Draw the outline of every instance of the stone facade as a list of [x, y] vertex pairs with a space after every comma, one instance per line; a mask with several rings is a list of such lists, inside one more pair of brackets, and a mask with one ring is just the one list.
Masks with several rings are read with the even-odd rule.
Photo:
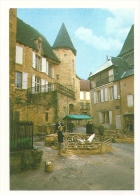
[[[12, 119], [16, 120], [25, 121], [34, 121], [34, 133], [38, 131], [38, 125], [50, 124], [54, 123], [58, 120], [62, 120], [66, 114], [75, 113], [73, 114], [80, 113], [79, 101], [80, 91], [80, 83], [79, 79], [76, 75], [76, 57], [71, 50], [66, 48], [54, 49], [54, 52], [60, 61], [60, 62], [56, 61], [50, 57], [44, 57], [43, 54], [42, 49], [36, 50], [16, 40], [17, 20], [16, 13], [16, 9], [10, 9], [10, 46], [10, 85], [12, 86], [10, 100], [11, 100], [10, 105], [12, 111], [11, 114], [13, 114]], [[44, 72], [33, 67], [33, 51], [40, 59], [44, 58], [52, 69], [53, 70], [51, 74]], [[15, 86], [15, 73], [26, 74], [26, 86], [20, 88]], [[40, 82], [39, 93], [33, 93], [35, 86], [33, 90], [33, 76], [39, 78]], [[16, 45], [23, 49], [21, 63], [17, 63], [15, 58], [16, 54]], [[51, 86], [51, 92], [48, 87], [46, 91], [42, 90], [41, 80], [47, 82], [47, 87]], [[40, 39], [39, 37], [33, 42], [37, 43]], [[40, 66], [43, 67], [43, 61]], [[22, 77], [22, 83], [24, 80]], [[61, 85], [61, 90], [59, 90]], [[25, 85], [25, 81], [23, 84]]]
[[16, 37], [16, 11], [17, 13], [16, 9], [10, 9], [9, 12], [9, 42], [10, 40], [9, 45], [9, 54], [10, 72], [9, 70], [10, 76], [9, 74], [10, 82], [10, 96], [13, 95], [13, 94], [15, 90], [15, 53]]

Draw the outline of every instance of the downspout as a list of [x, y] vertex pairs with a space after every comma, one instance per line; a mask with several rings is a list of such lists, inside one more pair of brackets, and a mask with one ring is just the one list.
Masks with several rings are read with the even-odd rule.
[[122, 112], [122, 106], [121, 95], [122, 94], [121, 91], [120, 79], [119, 81], [119, 87], [120, 99], [120, 109], [121, 121], [121, 130], [123, 127], [122, 128], [123, 123]]

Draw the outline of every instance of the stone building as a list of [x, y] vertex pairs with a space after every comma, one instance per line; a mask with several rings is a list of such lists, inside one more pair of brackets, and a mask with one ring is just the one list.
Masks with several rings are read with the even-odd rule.
[[80, 82], [80, 113], [82, 114], [86, 114], [90, 116], [91, 115], [91, 111], [90, 98], [90, 82], [89, 80], [85, 80], [81, 79]]
[[133, 71], [134, 63], [134, 26], [132, 26], [125, 41], [121, 51], [117, 57], [113, 57], [107, 58], [106, 62], [97, 70], [92, 74], [88, 77], [91, 83], [91, 113], [94, 118], [94, 123], [96, 128], [102, 121], [106, 129], [125, 129], [128, 121], [134, 122], [134, 101], [133, 103], [134, 95], [134, 69]]
[[62, 120], [66, 114], [79, 113], [80, 111], [79, 99], [80, 97], [80, 81], [76, 74], [76, 65], [75, 61], [76, 55], [76, 50], [74, 47], [66, 28], [63, 23], [52, 47], [45, 37], [39, 32], [35, 29], [29, 25], [25, 23], [16, 16], [16, 9], [10, 9], [9, 17], [10, 24], [9, 28], [10, 34], [10, 99], [10, 114], [11, 120], [18, 121], [34, 121], [34, 132], [38, 131], [38, 125], [49, 124], [56, 122], [58, 120]]

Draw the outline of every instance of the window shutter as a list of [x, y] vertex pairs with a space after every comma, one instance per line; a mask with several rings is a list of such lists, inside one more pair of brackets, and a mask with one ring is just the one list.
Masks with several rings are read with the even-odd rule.
[[90, 92], [86, 92], [86, 100], [90, 100]]
[[127, 97], [127, 101], [128, 107], [132, 107], [133, 105], [133, 95], [128, 95]]
[[103, 113], [99, 112], [99, 123], [102, 123], [103, 122], [102, 118], [102, 114]]
[[22, 89], [27, 89], [27, 83], [28, 77], [28, 73], [23, 72], [22, 75]]
[[103, 89], [101, 89], [101, 102], [104, 102], [104, 96]]
[[35, 52], [32, 52], [32, 67], [35, 68]]
[[83, 100], [84, 98], [84, 92], [80, 91], [80, 100]]
[[52, 78], [54, 78], [54, 67], [52, 67]]
[[16, 63], [21, 64], [23, 64], [23, 48], [18, 46], [16, 46]]
[[46, 58], [42, 58], [42, 72], [46, 72], [44, 73], [48, 72], [46, 70], [47, 67], [46, 66]]
[[48, 92], [48, 81], [46, 81], [45, 86], [46, 92]]
[[96, 102], [97, 92], [94, 92], [94, 104], [96, 104]]
[[109, 123], [112, 124], [112, 111], [109, 111]]
[[105, 101], [108, 101], [108, 88], [105, 88]]
[[41, 92], [44, 92], [45, 90], [45, 80], [43, 79], [41, 79]]
[[32, 93], [35, 93], [35, 75], [32, 75]]
[[114, 85], [114, 99], [117, 99], [117, 85]]
[[46, 61], [46, 73], [48, 76], [48, 61]]

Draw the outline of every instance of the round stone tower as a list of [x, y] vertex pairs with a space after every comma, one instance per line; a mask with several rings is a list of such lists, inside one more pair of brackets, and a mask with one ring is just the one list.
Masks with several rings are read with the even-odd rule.
[[76, 75], [75, 68], [75, 64], [76, 50], [74, 47], [67, 30], [64, 24], [65, 23], [63, 23], [59, 31], [55, 41], [53, 45], [53, 50], [61, 62], [58, 66], [55, 67], [55, 75], [58, 83], [59, 83], [69, 88], [70, 89], [75, 90]]

